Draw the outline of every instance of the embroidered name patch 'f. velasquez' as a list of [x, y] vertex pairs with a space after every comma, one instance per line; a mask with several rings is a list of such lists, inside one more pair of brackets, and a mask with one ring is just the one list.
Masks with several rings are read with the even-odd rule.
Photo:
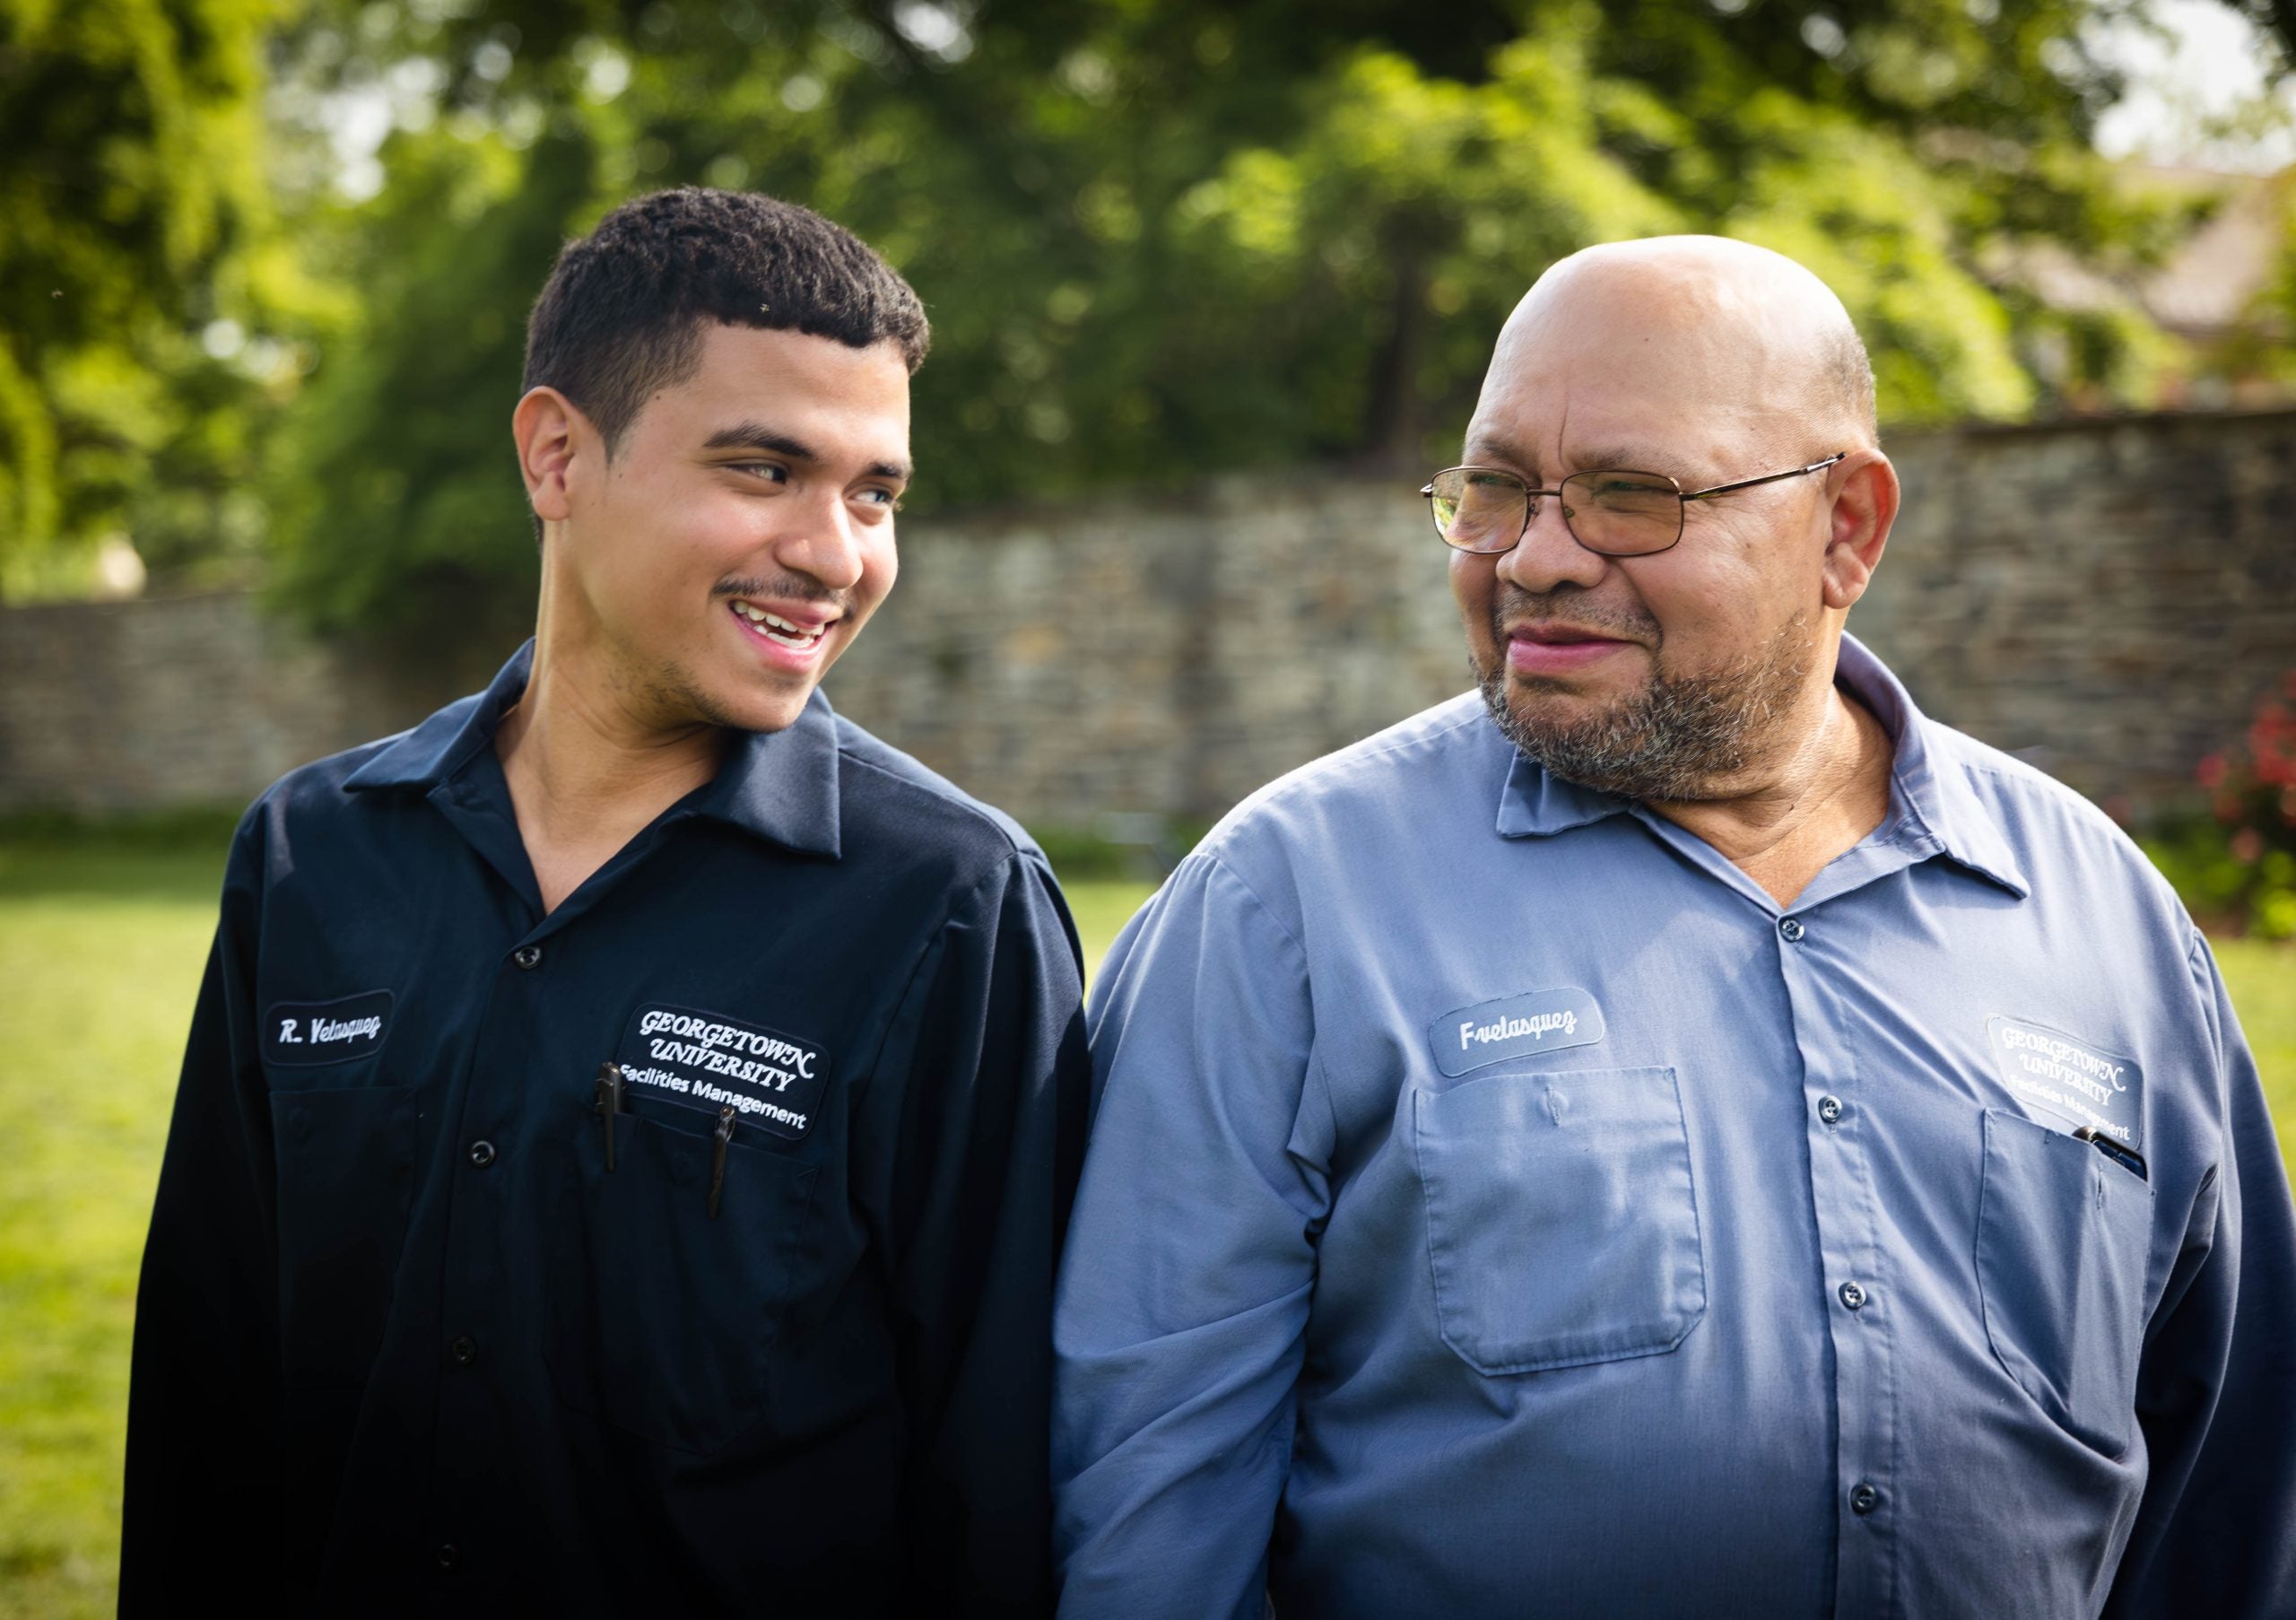
[[1446, 1076], [1456, 1076], [1498, 1061], [1598, 1042], [1606, 1033], [1601, 1010], [1588, 992], [1573, 987], [1535, 991], [1476, 1004], [1441, 1015], [1430, 1027], [1430, 1040], [1437, 1067]]
[[626, 1028], [617, 1058], [626, 1084], [646, 1087], [712, 1110], [728, 1105], [770, 1133], [794, 1139], [806, 1136], [826, 1087], [830, 1057], [811, 1041], [707, 1012], [656, 1005], [639, 1008]]
[[274, 1065], [308, 1066], [331, 1064], [370, 1056], [379, 1050], [387, 1035], [394, 997], [388, 990], [376, 990], [324, 1002], [282, 1002], [273, 1004], [262, 1016], [262, 1041], [265, 1061]]
[[1997, 1015], [1987, 1021], [1996, 1065], [2006, 1086], [2020, 1102], [2074, 1127], [2089, 1126], [2131, 1150], [2142, 1151], [2144, 1143], [2143, 1070], [2132, 1058], [2116, 1056], [2044, 1026]]

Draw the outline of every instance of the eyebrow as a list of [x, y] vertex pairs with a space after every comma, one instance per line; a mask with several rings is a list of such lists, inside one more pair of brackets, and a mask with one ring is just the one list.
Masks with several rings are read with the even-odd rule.
[[[703, 442], [703, 450], [745, 449], [772, 454], [811, 466], [822, 466], [825, 457], [803, 441], [750, 420], [718, 429]], [[911, 463], [879, 460], [867, 465], [863, 475], [906, 483], [914, 475]]]
[[[1658, 464], [1665, 459], [1641, 449], [1598, 447], [1570, 458], [1578, 471], [1614, 470], [1663, 471]], [[1537, 458], [1525, 453], [1521, 446], [1503, 436], [1485, 433], [1471, 440], [1465, 448], [1469, 465], [1479, 465], [1483, 457], [1492, 457], [1507, 466], [1526, 470], [1537, 468]], [[1538, 474], [1538, 482], [1544, 482], [1550, 475], [1543, 471]]]

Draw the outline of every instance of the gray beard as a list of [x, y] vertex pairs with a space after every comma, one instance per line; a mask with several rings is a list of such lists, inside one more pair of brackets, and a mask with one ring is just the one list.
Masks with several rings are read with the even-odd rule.
[[[1718, 672], [1671, 677], [1659, 669], [1643, 691], [1588, 719], [1565, 725], [1509, 704], [1504, 656], [1493, 669], [1475, 669], [1479, 690], [1499, 729], [1524, 756], [1561, 778], [1602, 791], [1639, 800], [1682, 801], [1710, 797], [1713, 786], [1742, 773], [1781, 713], [1796, 699], [1808, 675], [1813, 649], [1799, 614], [1768, 643]], [[1498, 645], [1505, 646], [1503, 631], [1494, 624]]]

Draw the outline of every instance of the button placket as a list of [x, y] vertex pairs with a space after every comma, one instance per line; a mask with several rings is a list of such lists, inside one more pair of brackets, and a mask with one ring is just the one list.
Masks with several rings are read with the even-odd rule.
[[[1813, 1206], [1827, 1331], [1834, 1347], [1832, 1403], [1838, 1419], [1832, 1463], [1844, 1506], [1838, 1532], [1839, 1593], [1842, 1612], [1879, 1612], [1888, 1607], [1892, 1566], [1887, 1516], [1873, 1517], [1893, 1460], [1896, 1407], [1892, 1326], [1877, 1307], [1875, 1206], [1866, 1154], [1872, 1145], [1866, 1134], [1846, 1128], [1851, 1111], [1844, 1099], [1859, 1075], [1857, 1052], [1843, 1023], [1849, 1012], [1825, 985], [1829, 962], [1802, 917], [1772, 917], [1777, 963], [1802, 1065], [1806, 1128], [1815, 1139], [1805, 1160]], [[1861, 1485], [1873, 1493], [1867, 1509], [1857, 1511], [1848, 1494]]]

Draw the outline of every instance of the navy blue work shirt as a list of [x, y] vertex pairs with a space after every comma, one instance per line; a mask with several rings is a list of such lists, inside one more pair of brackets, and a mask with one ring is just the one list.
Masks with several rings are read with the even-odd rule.
[[[293, 771], [248, 812], [230, 854], [220, 928], [195, 1018], [141, 1277], [133, 1363], [122, 1576], [124, 1613], [168, 1613], [196, 1598], [262, 1614], [1017, 1614], [1048, 1607], [1047, 1433], [1050, 1293], [1089, 1085], [1075, 937], [1045, 859], [1016, 825], [834, 715], [819, 692], [787, 730], [735, 736], [716, 779], [676, 803], [545, 917], [492, 742], [528, 676], [529, 648], [489, 687], [402, 736]], [[624, 1080], [610, 1150], [596, 1076], [612, 1060]]]
[[1211, 835], [1117, 942], [1088, 1015], [1100, 1092], [1056, 1313], [1056, 1520], [1065, 1616], [1259, 1619], [1265, 1586], [1284, 1620], [1433, 1616], [2280, 1616], [2296, 1615], [2296, 1219], [2257, 1076], [2207, 948], [2167, 887], [2103, 815], [2044, 776], [1922, 717], [1877, 660], [1845, 641], [1837, 675], [1896, 741], [1887, 820], [1784, 908], [1706, 843], [1638, 805], [1562, 781], [1520, 757], [1468, 695], [1265, 788]]

